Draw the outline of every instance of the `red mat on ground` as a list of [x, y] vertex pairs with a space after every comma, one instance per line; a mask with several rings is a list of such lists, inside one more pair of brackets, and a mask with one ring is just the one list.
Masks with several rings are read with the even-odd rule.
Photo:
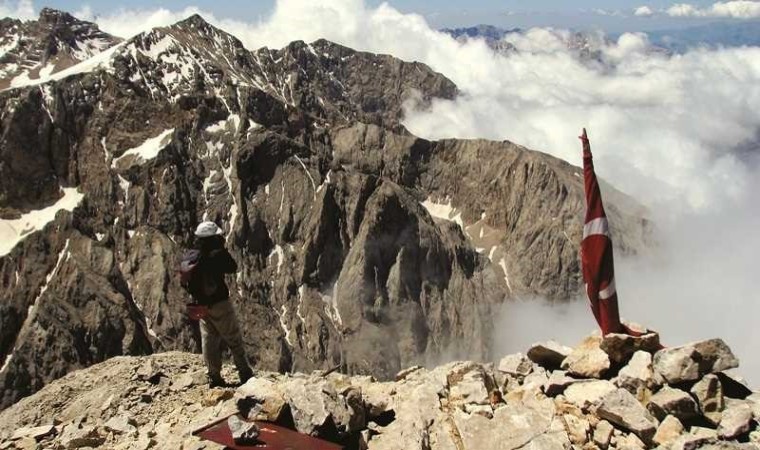
[[205, 440], [211, 441], [225, 446], [232, 450], [342, 450], [341, 446], [306, 435], [293, 430], [289, 429], [266, 422], [256, 421], [260, 429], [259, 443], [255, 445], [242, 445], [234, 444], [226, 418], [193, 433]]

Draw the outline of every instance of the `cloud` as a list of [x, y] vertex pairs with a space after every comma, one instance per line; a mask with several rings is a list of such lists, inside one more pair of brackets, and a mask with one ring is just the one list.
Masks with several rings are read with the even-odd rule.
[[4, 1], [0, 2], [0, 17], [10, 17], [23, 20], [27, 20], [36, 19], [37, 16], [32, 0], [19, 0], [17, 1]]
[[[198, 11], [212, 23], [239, 37], [248, 48], [279, 48], [296, 39], [312, 41], [323, 37], [360, 50], [392, 54], [403, 59], [423, 62], [455, 81], [463, 93], [456, 101], [436, 101], [424, 111], [409, 101], [405, 123], [413, 133], [429, 138], [443, 137], [508, 139], [580, 165], [580, 150], [576, 136], [583, 126], [589, 129], [599, 174], [649, 207], [658, 227], [661, 245], [656, 251], [631, 261], [619, 260], [616, 268], [624, 317], [660, 328], [668, 345], [708, 336], [724, 336], [760, 379], [760, 359], [750, 347], [758, 341], [756, 321], [760, 310], [754, 278], [760, 246], [757, 230], [760, 222], [756, 193], [760, 191], [760, 169], [755, 156], [760, 148], [760, 48], [697, 49], [671, 56], [653, 50], [645, 34], [625, 33], [613, 42], [600, 34], [578, 35], [567, 30], [535, 29], [505, 37], [518, 51], [506, 55], [495, 52], [479, 39], [460, 42], [431, 28], [422, 15], [401, 13], [386, 3], [371, 8], [361, 0], [278, 0], [271, 16], [256, 24], [220, 17], [194, 8], [179, 9], [119, 10], [98, 15], [91, 10], [83, 10], [105, 30], [124, 37], [157, 25], [167, 25]], [[535, 300], [525, 307], [509, 304], [499, 328], [515, 329], [498, 348], [505, 349], [536, 330], [535, 340], [543, 339], [547, 330], [563, 330], [579, 336], [595, 327], [584, 302], [573, 303], [564, 309], [544, 308]], [[733, 1], [702, 9], [679, 5], [682, 15], [707, 13], [747, 17], [758, 2]]]
[[654, 11], [648, 6], [643, 6], [636, 8], [634, 11], [634, 15], [640, 17], [650, 17], [654, 15]]
[[667, 14], [674, 17], [689, 17], [722, 18], [749, 19], [760, 18], [760, 1], [738, 0], [725, 2], [718, 2], [707, 8], [700, 8], [687, 3], [676, 4], [666, 10]]

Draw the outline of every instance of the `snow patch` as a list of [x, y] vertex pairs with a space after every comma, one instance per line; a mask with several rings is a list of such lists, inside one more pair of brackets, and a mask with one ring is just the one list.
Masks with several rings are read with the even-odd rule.
[[292, 343], [289, 330], [285, 321], [285, 317], [288, 311], [287, 309], [287, 305], [283, 304], [279, 315], [280, 317], [280, 324], [285, 334], [285, 339], [287, 343], [290, 347], [293, 347], [293, 343]]
[[429, 198], [420, 204], [429, 212], [432, 217], [454, 222], [457, 223], [464, 231], [464, 225], [460, 212], [451, 206], [451, 200], [447, 198], [447, 203], [436, 203]]
[[504, 272], [504, 278], [508, 288], [511, 293], [512, 289], [509, 279], [509, 275], [507, 269], [506, 261], [504, 257], [502, 257], [499, 263], [499, 265], [502, 269]]
[[228, 130], [231, 124], [233, 133], [239, 128], [240, 120], [240, 116], [237, 114], [230, 114], [227, 119], [217, 122], [207, 127], [206, 131], [210, 133], [216, 133]]
[[55, 219], [56, 213], [61, 210], [72, 211], [76, 208], [84, 197], [84, 194], [79, 193], [76, 188], [63, 188], [63, 197], [50, 206], [39, 210], [34, 210], [22, 215], [19, 219], [12, 219], [8, 220], [0, 219], [0, 256], [6, 255], [21, 241], [30, 234], [41, 229], [47, 224]]
[[120, 156], [112, 161], [111, 167], [116, 169], [118, 162], [130, 156], [134, 157], [137, 164], [141, 164], [156, 157], [160, 152], [169, 142], [174, 131], [174, 127], [164, 131], [156, 137], [150, 138], [148, 139], [139, 146], [129, 149]]
[[284, 263], [285, 259], [283, 248], [278, 244], [275, 247], [270, 254], [268, 258], [272, 258], [273, 256], [277, 256], [277, 274], [279, 274]]

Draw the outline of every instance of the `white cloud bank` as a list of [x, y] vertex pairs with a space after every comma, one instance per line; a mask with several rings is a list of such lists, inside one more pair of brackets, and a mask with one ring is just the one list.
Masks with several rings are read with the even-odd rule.
[[[461, 43], [431, 28], [421, 15], [401, 13], [387, 4], [369, 8], [360, 0], [279, 0], [270, 18], [258, 24], [219, 18], [191, 7], [177, 12], [164, 9], [122, 11], [97, 17], [85, 10], [104, 30], [123, 36], [157, 25], [166, 25], [196, 12], [240, 38], [250, 49], [265, 46], [278, 48], [295, 39], [310, 41], [323, 37], [361, 50], [392, 54], [403, 59], [421, 61], [452, 79], [463, 93], [456, 101], [435, 101], [430, 110], [418, 111], [410, 101], [406, 125], [416, 134], [430, 138], [446, 137], [508, 139], [579, 164], [580, 152], [577, 136], [582, 126], [589, 129], [599, 174], [649, 206], [661, 232], [658, 252], [632, 261], [619, 261], [617, 277], [624, 316], [661, 329], [665, 343], [672, 345], [694, 338], [725, 336], [756, 378], [760, 378], [760, 358], [753, 347], [758, 341], [756, 322], [760, 309], [752, 268], [757, 267], [760, 244], [757, 231], [760, 219], [756, 196], [760, 189], [760, 172], [755, 156], [760, 152], [760, 48], [698, 49], [673, 57], [652, 51], [644, 34], [625, 34], [613, 43], [596, 34], [580, 43], [570, 31], [539, 29], [506, 37], [520, 52], [500, 55], [478, 40]], [[534, 330], [573, 329], [557, 309], [546, 312], [533, 303], [534, 315], [517, 307], [507, 310], [507, 319], [499, 325], [510, 343]], [[569, 308], [578, 312], [579, 329], [586, 333], [595, 326], [584, 302]], [[732, 9], [742, 4], [751, 9], [757, 2], [716, 3]]]
[[676, 4], [666, 10], [667, 14], [674, 17], [693, 17], [716, 18], [723, 18], [746, 19], [760, 18], [760, 1], [739, 0], [724, 2], [717, 2], [707, 8], [700, 8], [688, 3], [684, 3]]
[[654, 11], [648, 6], [642, 6], [640, 7], [639, 7], [634, 10], [634, 14], [635, 16], [644, 17], [649, 17], [653, 15], [654, 15]]

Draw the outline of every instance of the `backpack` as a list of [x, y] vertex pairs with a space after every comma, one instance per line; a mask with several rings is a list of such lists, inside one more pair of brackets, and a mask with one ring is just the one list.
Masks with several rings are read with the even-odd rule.
[[214, 296], [219, 288], [218, 282], [214, 278], [207, 270], [201, 270], [202, 260], [200, 250], [189, 250], [184, 253], [181, 260], [179, 269], [180, 283], [185, 290], [193, 297], [193, 303], [206, 303], [204, 300]]

